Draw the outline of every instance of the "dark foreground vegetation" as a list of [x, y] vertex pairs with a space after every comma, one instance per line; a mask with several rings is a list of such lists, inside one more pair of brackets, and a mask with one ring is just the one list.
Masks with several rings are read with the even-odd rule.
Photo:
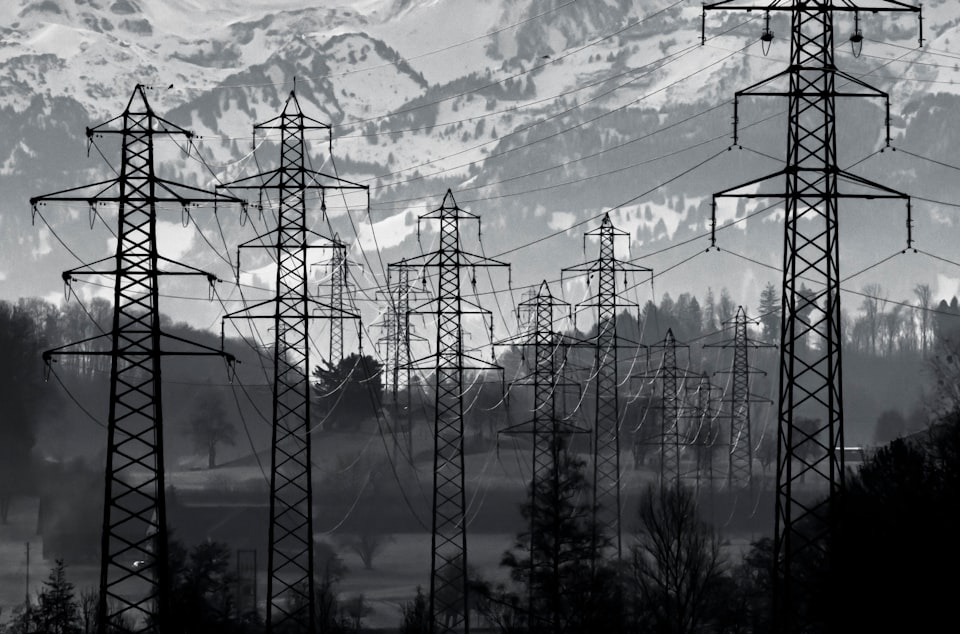
[[[623, 561], [593, 557], [593, 532], [584, 462], [561, 450], [560, 479], [539, 486], [535, 531], [523, 530], [501, 560], [510, 573], [509, 583], [493, 585], [475, 574], [470, 583], [472, 620], [480, 629], [508, 634], [521, 632], [718, 634], [771, 632], [772, 540], [762, 537], [742, 553], [730, 549], [700, 513], [690, 488], [648, 488], [641, 496], [638, 515], [624, 522], [636, 528], [625, 538]], [[794, 562], [810, 591], [800, 596], [802, 620], [797, 632], [825, 632], [938, 631], [955, 617], [949, 573], [960, 566], [960, 518], [954, 506], [960, 497], [960, 409], [937, 419], [926, 432], [890, 442], [847, 478], [846, 490], [839, 501], [835, 537], [820, 544], [820, 551], [828, 554]], [[203, 543], [188, 549], [174, 539], [170, 549], [174, 604], [166, 633], [244, 634], [264, 631], [256, 611], [242, 609], [230, 550], [224, 543]], [[68, 580], [63, 562], [58, 560], [28, 610], [21, 609], [2, 631], [12, 634], [86, 634], [96, 631], [96, 593], [92, 590], [77, 591]], [[363, 621], [368, 610], [361, 596], [342, 601], [336, 588], [346, 568], [330, 547], [319, 547], [317, 565], [318, 634], [336, 634], [365, 631]], [[396, 631], [405, 634], [428, 633], [428, 598], [422, 591], [404, 607]], [[521, 511], [528, 521], [535, 508], [528, 499]], [[610, 541], [602, 536], [600, 546], [609, 554]]]
[[[700, 516], [690, 489], [648, 489], [641, 497], [634, 535], [625, 541], [621, 563], [603, 562], [590, 570], [588, 508], [569, 508], [554, 530], [538, 530], [534, 548], [556, 548], [564, 554], [555, 570], [530, 570], [530, 533], [521, 534], [515, 549], [504, 556], [504, 564], [511, 568], [512, 585], [488, 589], [480, 610], [502, 632], [610, 632], [690, 634], [699, 633], [770, 633], [773, 541], [769, 538], [758, 539], [741, 555], [726, 548], [716, 530]], [[918, 632], [940, 631], [955, 618], [949, 572], [960, 566], [960, 516], [954, 507], [960, 496], [960, 411], [953, 411], [934, 422], [927, 432], [894, 441], [879, 450], [856, 474], [848, 474], [845, 493], [837, 501], [838, 516], [833, 538], [822, 538], [819, 548], [803, 551], [824, 553], [793, 561], [805, 590], [798, 596], [801, 616], [795, 631], [808, 633], [905, 631]], [[583, 483], [575, 474], [581, 465], [567, 461], [568, 484]]]

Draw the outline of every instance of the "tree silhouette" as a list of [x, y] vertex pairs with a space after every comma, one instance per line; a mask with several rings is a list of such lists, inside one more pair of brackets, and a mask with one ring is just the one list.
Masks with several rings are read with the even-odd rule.
[[383, 390], [382, 365], [371, 356], [352, 353], [335, 365], [315, 366], [313, 373], [314, 382], [314, 395], [318, 400], [318, 414], [321, 418], [319, 425], [321, 429], [334, 430], [356, 430], [363, 420], [378, 415], [382, 400]]
[[427, 597], [423, 592], [421, 586], [417, 586], [417, 592], [415, 598], [411, 601], [404, 604], [401, 608], [402, 621], [399, 630], [399, 634], [429, 634], [431, 626], [428, 607]]
[[762, 339], [765, 343], [774, 344], [780, 344], [781, 312], [781, 291], [772, 283], [768, 283], [761, 293], [758, 306], [760, 323], [762, 328]]
[[51, 570], [38, 599], [37, 613], [40, 628], [36, 631], [48, 634], [75, 634], [79, 632], [80, 622], [78, 606], [74, 597], [74, 586], [66, 578], [65, 565], [63, 559], [57, 559], [54, 566]]
[[0, 524], [6, 524], [12, 496], [32, 485], [32, 472], [30, 460], [30, 452], [34, 444], [36, 423], [44, 408], [50, 405], [49, 390], [44, 390], [41, 377], [41, 350], [44, 343], [36, 338], [35, 325], [27, 312], [4, 301], [0, 301], [0, 398], [4, 408], [0, 416]]
[[[598, 631], [619, 625], [618, 608], [614, 603], [620, 597], [613, 570], [600, 559], [594, 562], [594, 545], [591, 495], [584, 471], [586, 463], [561, 445], [554, 454], [557, 458], [556, 477], [538, 480], [535, 496], [532, 488], [528, 489], [528, 498], [520, 510], [529, 528], [519, 534], [512, 549], [504, 553], [500, 564], [510, 569], [510, 578], [526, 591], [517, 604], [520, 611], [526, 614], [530, 632], [577, 632]], [[609, 545], [609, 536], [601, 535], [600, 550]]]
[[194, 399], [194, 405], [189, 421], [189, 427], [186, 431], [196, 449], [207, 454], [207, 468], [216, 468], [217, 454], [218, 445], [234, 445], [236, 441], [236, 429], [233, 423], [229, 420], [222, 398], [219, 394], [208, 391]]
[[885, 444], [901, 436], [906, 432], [907, 422], [902, 413], [896, 409], [888, 409], [881, 413], [876, 422], [874, 437], [875, 442], [880, 445]]
[[640, 631], [688, 634], [705, 631], [722, 612], [722, 598], [725, 587], [725, 562], [721, 552], [719, 539], [711, 526], [699, 518], [697, 506], [691, 491], [681, 486], [659, 487], [649, 485], [641, 497], [639, 512], [640, 525], [636, 543], [631, 550], [631, 576], [637, 592], [638, 612], [637, 618]]

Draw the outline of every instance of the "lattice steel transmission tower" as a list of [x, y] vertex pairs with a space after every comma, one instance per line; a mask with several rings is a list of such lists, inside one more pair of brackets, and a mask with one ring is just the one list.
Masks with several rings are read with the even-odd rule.
[[464, 353], [462, 317], [467, 314], [490, 315], [488, 311], [464, 298], [461, 289], [461, 275], [464, 269], [509, 266], [502, 262], [466, 252], [461, 247], [460, 223], [473, 219], [479, 223], [479, 217], [459, 207], [449, 189], [439, 208], [420, 217], [418, 221], [437, 220], [440, 225], [438, 250], [389, 266], [393, 268], [437, 269], [436, 299], [411, 310], [411, 314], [431, 314], [437, 319], [436, 347], [429, 366], [420, 364], [426, 359], [412, 361], [411, 367], [434, 370], [436, 376], [432, 522], [430, 604], [431, 631], [437, 634], [463, 629], [467, 633], [470, 627], [467, 577], [467, 545], [465, 521], [464, 459], [463, 444], [463, 377], [466, 369], [484, 369], [501, 371], [499, 367]]
[[396, 266], [397, 281], [393, 282], [391, 278], [393, 270], [388, 267], [388, 281], [385, 296], [379, 297], [387, 303], [383, 320], [378, 326], [385, 334], [377, 340], [390, 372], [390, 389], [392, 398], [394, 425], [399, 425], [400, 402], [399, 396], [402, 389], [406, 394], [406, 413], [407, 457], [412, 461], [413, 451], [412, 442], [411, 345], [413, 341], [426, 341], [416, 334], [410, 322], [411, 300], [421, 296], [410, 281], [411, 269], [402, 262]]
[[570, 435], [589, 431], [562, 420], [557, 410], [561, 391], [565, 386], [562, 370], [568, 346], [577, 344], [554, 329], [555, 311], [570, 305], [552, 296], [547, 282], [543, 281], [536, 293], [518, 304], [518, 325], [527, 329], [518, 335], [523, 339], [516, 345], [533, 348], [534, 364], [527, 381], [532, 388], [534, 397], [532, 419], [504, 429], [500, 433], [514, 435], [530, 435], [532, 443], [532, 474], [530, 486], [530, 564], [528, 588], [528, 631], [533, 632], [560, 632], [559, 616], [562, 612], [558, 567], [564, 554], [559, 552], [562, 536], [554, 534], [541, 538], [539, 534], [548, 526], [559, 526], [563, 520], [564, 496], [560, 480], [560, 464], [566, 441]]
[[[601, 535], [608, 535], [613, 542], [617, 559], [621, 558], [620, 447], [619, 431], [620, 421], [619, 392], [619, 373], [617, 361], [618, 340], [616, 319], [618, 308], [635, 307], [638, 305], [621, 299], [616, 288], [617, 273], [638, 272], [653, 272], [649, 269], [615, 257], [615, 239], [620, 236], [629, 238], [630, 234], [614, 227], [607, 212], [598, 228], [586, 233], [584, 238], [595, 236], [599, 238], [599, 257], [592, 261], [564, 269], [563, 272], [577, 272], [586, 274], [588, 288], [593, 277], [597, 277], [597, 292], [587, 301], [576, 305], [577, 312], [584, 307], [595, 307], [597, 311], [597, 332], [595, 346], [595, 414], [593, 446], [594, 545], [601, 544]], [[600, 548], [594, 548], [595, 557], [601, 557]]]
[[756, 402], [771, 402], [767, 399], [758, 397], [750, 393], [750, 374], [767, 374], [750, 366], [749, 361], [749, 349], [772, 348], [774, 345], [750, 338], [748, 330], [749, 324], [757, 322], [748, 318], [744, 309], [740, 305], [731, 323], [726, 321], [725, 325], [732, 325], [734, 330], [734, 338], [714, 344], [709, 344], [703, 347], [733, 348], [733, 358], [730, 370], [716, 373], [731, 375], [731, 396], [726, 401], [729, 405], [728, 489], [754, 489], [754, 474], [753, 470], [754, 448], [752, 438], [751, 405]]
[[[788, 69], [736, 93], [734, 121], [738, 123], [737, 105], [741, 96], [786, 96], [789, 104], [785, 168], [714, 196], [782, 197], [786, 201], [784, 250], [774, 567], [774, 629], [778, 632], [796, 631], [803, 627], [794, 585], [806, 583], [793, 569], [792, 560], [816, 553], [830, 560], [823, 543], [833, 534], [835, 500], [843, 487], [843, 414], [841, 384], [841, 359], [838, 203], [841, 198], [908, 199], [904, 194], [841, 169], [837, 162], [836, 97], [888, 97], [885, 93], [836, 68], [834, 60], [834, 12], [854, 13], [859, 24], [859, 12], [919, 12], [919, 8], [895, 1], [811, 0], [727, 0], [704, 5], [704, 19], [707, 10], [785, 11], [791, 15], [790, 63]], [[739, 193], [740, 189], [776, 179], [784, 178], [785, 190], [777, 193]], [[841, 193], [840, 183], [852, 184], [860, 191]], [[765, 87], [776, 80], [783, 80], [787, 88]], [[762, 39], [768, 43], [773, 36], [767, 29]], [[889, 111], [886, 137], [889, 145]]]
[[692, 395], [693, 404], [690, 418], [691, 422], [689, 429], [681, 432], [685, 443], [693, 446], [695, 454], [695, 469], [694, 476], [696, 489], [699, 493], [703, 470], [706, 470], [712, 492], [714, 483], [713, 459], [719, 432], [714, 409], [714, 391], [720, 388], [712, 384], [706, 372], [703, 372]]
[[[157, 177], [153, 137], [160, 135], [193, 138], [193, 133], [155, 115], [147, 101], [145, 86], [136, 86], [121, 116], [86, 131], [88, 139], [109, 135], [120, 135], [122, 146], [120, 173], [117, 178], [30, 199], [33, 207], [49, 201], [84, 203], [90, 205], [93, 219], [96, 205], [117, 204], [118, 212], [116, 255], [62, 274], [67, 283], [79, 275], [100, 275], [113, 277], [113, 319], [110, 331], [92, 339], [109, 339], [110, 351], [98, 352], [74, 348], [90, 342], [91, 338], [43, 352], [48, 364], [54, 356], [104, 354], [111, 356], [107, 452], [100, 567], [98, 632], [162, 632], [170, 609], [170, 579], [168, 570], [163, 435], [161, 356], [194, 354], [232, 356], [161, 331], [158, 282], [163, 275], [202, 275], [213, 285], [217, 277], [159, 255], [157, 245], [157, 206], [166, 203], [179, 204], [188, 219], [187, 206], [220, 201], [242, 202]], [[95, 268], [113, 261], [113, 268]], [[163, 343], [175, 344], [164, 350]]]
[[681, 460], [683, 448], [691, 444], [685, 430], [681, 430], [681, 423], [691, 416], [683, 414], [684, 402], [683, 394], [687, 379], [692, 377], [699, 378], [699, 375], [677, 367], [677, 347], [688, 347], [678, 342], [669, 328], [662, 342], [649, 346], [650, 350], [661, 349], [660, 364], [656, 371], [635, 375], [635, 378], [659, 379], [661, 384], [661, 404], [659, 408], [661, 413], [659, 441], [659, 487], [663, 489], [674, 486], [679, 487], [682, 479]]
[[[306, 130], [330, 130], [329, 126], [303, 115], [295, 93], [291, 91], [279, 116], [254, 126], [254, 136], [258, 130], [281, 130], [280, 164], [277, 169], [238, 180], [222, 187], [233, 189], [277, 190], [279, 199], [278, 222], [276, 229], [240, 245], [261, 247], [271, 238], [277, 264], [275, 296], [228, 315], [224, 319], [272, 319], [275, 338], [273, 388], [270, 513], [267, 591], [266, 632], [314, 633], [316, 625], [315, 605], [310, 412], [311, 397], [309, 320], [312, 316], [338, 320], [360, 316], [310, 297], [308, 289], [308, 252], [312, 247], [325, 248], [331, 240], [309, 230], [307, 224], [306, 191], [320, 191], [322, 213], [327, 190], [368, 190], [364, 186], [305, 168], [307, 150], [305, 136]], [[310, 244], [311, 239], [323, 243]]]

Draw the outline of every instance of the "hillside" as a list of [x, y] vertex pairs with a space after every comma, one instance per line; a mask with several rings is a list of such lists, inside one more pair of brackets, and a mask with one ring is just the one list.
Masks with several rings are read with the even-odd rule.
[[[16, 1], [0, 9], [4, 45], [0, 50], [0, 188], [7, 203], [0, 212], [0, 295], [60, 297], [60, 272], [111, 251], [113, 209], [104, 209], [92, 228], [84, 210], [53, 205], [31, 219], [28, 197], [108, 177], [118, 165], [118, 147], [105, 137], [86, 145], [85, 128], [117, 116], [137, 83], [150, 86], [149, 99], [158, 114], [199, 134], [190, 148], [184, 140], [157, 140], [163, 174], [205, 188], [271, 168], [278, 159], [275, 138], [252, 134], [252, 124], [273, 118], [294, 85], [307, 114], [332, 125], [333, 151], [322, 131], [309, 134], [311, 166], [371, 186], [370, 216], [362, 199], [327, 200], [329, 224], [320, 216], [318, 199], [310, 198], [311, 226], [354, 242], [351, 258], [363, 265], [360, 283], [369, 290], [383, 283], [382, 265], [426, 249], [432, 227], [425, 223], [418, 245], [416, 215], [436, 205], [447, 188], [483, 220], [484, 249], [516, 259], [513, 288], [559, 278], [559, 267], [573, 264], [582, 250], [580, 234], [606, 209], [632, 237], [630, 252], [656, 271], [671, 270], [640, 294], [658, 296], [672, 288], [730, 287], [738, 301], [750, 305], [777, 272], [716, 252], [671, 268], [706, 248], [711, 193], [770, 171], [769, 162], [782, 154], [784, 121], [778, 100], [745, 99], [740, 108], [741, 148], [729, 151], [733, 92], [781, 69], [787, 55], [787, 23], [778, 15], [771, 24], [777, 36], [768, 57], [760, 52], [758, 16], [736, 13], [708, 15], [706, 45], [699, 44], [701, 4], [681, 1], [521, 2], [514, 0], [365, 1], [304, 8], [296, 2], [216, 2], [120, 0]], [[942, 1], [925, 5], [926, 47], [916, 50], [916, 20], [909, 16], [864, 16], [865, 52], [855, 59], [844, 42], [852, 24], [837, 18], [837, 64], [891, 93], [893, 145], [949, 164], [956, 142], [957, 70], [950, 51], [960, 20], [954, 4]], [[859, 173], [935, 202], [957, 200], [955, 170], [904, 154], [880, 153], [884, 116], [880, 99], [845, 100], [839, 112], [839, 158]], [[237, 211], [195, 212], [183, 229], [179, 210], [160, 209], [161, 249], [232, 281], [235, 245], [269, 229], [267, 214], [241, 226]], [[903, 206], [891, 203], [879, 206], [847, 203], [842, 237], [844, 271], [859, 271], [905, 246]], [[777, 208], [742, 221], [764, 205], [726, 203], [718, 211], [719, 223], [741, 221], [719, 235], [721, 247], [775, 267], [779, 264], [782, 236]], [[904, 256], [852, 282], [853, 289], [879, 279], [895, 298], [906, 298], [920, 280], [934, 285], [938, 297], [950, 297], [960, 285], [956, 266], [924, 256]], [[954, 245], [952, 207], [918, 200], [913, 207], [914, 236], [925, 251], [946, 257]], [[224, 309], [193, 282], [170, 281], [165, 311], [200, 327], [214, 327]], [[246, 281], [269, 282], [267, 254], [245, 254]], [[83, 298], [107, 292], [86, 282], [74, 287]], [[880, 230], [868, 238], [856, 229], [869, 221]], [[575, 284], [563, 290], [575, 298], [583, 292]], [[498, 316], [498, 327], [510, 331], [513, 323]], [[551, 257], [558, 251], [572, 254], [564, 263]]]

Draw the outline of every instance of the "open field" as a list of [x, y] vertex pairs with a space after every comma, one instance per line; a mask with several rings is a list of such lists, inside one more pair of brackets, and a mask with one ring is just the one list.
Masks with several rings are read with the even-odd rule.
[[[366, 478], [392, 447], [354, 433], [326, 442], [325, 468], [315, 475], [315, 540], [328, 543], [339, 555], [348, 569], [338, 588], [344, 600], [361, 595], [372, 611], [364, 620], [368, 627], [382, 629], [394, 628], [400, 620], [400, 607], [415, 596], [417, 586], [429, 589], [431, 464], [424, 458], [413, 464], [399, 463], [383, 477], [384, 489], [371, 498], [360, 498]], [[254, 549], [257, 553], [257, 598], [262, 611], [266, 605], [268, 490], [256, 461], [250, 456], [219, 468], [170, 471], [166, 480], [177, 492], [168, 498], [168, 513], [174, 536], [189, 545], [210, 539], [227, 543], [231, 549]], [[48, 525], [56, 515], [59, 534], [80, 534], [79, 525], [86, 526], [82, 542], [48, 538], [46, 545], [37, 531], [39, 502], [36, 498], [15, 498], [9, 525], [0, 527], [0, 619], [6, 620], [14, 607], [23, 604], [25, 589], [25, 541], [31, 542], [30, 582], [35, 596], [57, 555], [65, 557], [69, 579], [78, 590], [96, 586], [99, 579], [96, 552], [100, 518], [98, 509], [79, 510], [75, 497], [67, 495], [62, 510], [48, 504], [44, 512]], [[506, 581], [507, 573], [498, 563], [523, 525], [519, 510], [529, 478], [529, 449], [511, 442], [499, 447], [488, 447], [466, 456], [469, 565], [484, 579], [491, 582]], [[701, 512], [723, 532], [733, 558], [773, 520], [770, 493], [752, 499], [726, 491], [720, 480], [712, 497], [705, 482], [701, 486]], [[643, 489], [654, 480], [650, 465], [635, 470], [627, 452], [623, 453], [623, 546], [628, 548], [636, 522], [636, 500]], [[368, 571], [358, 555], [342, 545], [344, 538], [370, 529], [389, 537]], [[332, 483], [341, 497], [327, 499]], [[402, 486], [406, 499], [396, 487]]]

